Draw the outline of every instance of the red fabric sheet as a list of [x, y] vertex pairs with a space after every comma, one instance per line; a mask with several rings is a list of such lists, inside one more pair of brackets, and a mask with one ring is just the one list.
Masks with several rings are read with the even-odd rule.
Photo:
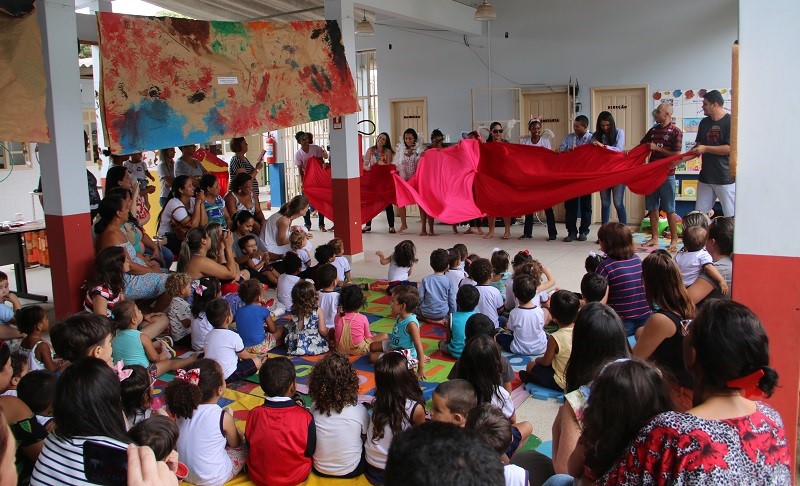
[[[428, 214], [445, 223], [452, 224], [489, 214], [495, 216], [517, 216], [547, 208], [572, 198], [605, 189], [618, 184], [625, 184], [636, 194], [649, 194], [660, 186], [668, 175], [671, 163], [687, 154], [666, 158], [650, 164], [643, 164], [651, 151], [643, 144], [624, 154], [586, 144], [562, 155], [544, 148], [502, 143], [483, 143], [472, 140], [463, 140], [459, 144], [440, 150], [428, 150], [422, 156], [416, 174], [407, 182], [402, 180], [391, 166], [377, 166], [364, 174], [361, 181], [362, 199], [362, 222], [371, 219], [392, 201], [399, 205], [419, 204]], [[330, 172], [322, 170], [321, 161], [309, 165], [304, 183], [304, 190], [314, 206], [326, 216], [332, 215]]]

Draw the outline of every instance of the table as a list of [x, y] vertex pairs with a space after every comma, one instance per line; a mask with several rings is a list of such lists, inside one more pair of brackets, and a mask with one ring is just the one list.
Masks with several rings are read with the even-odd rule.
[[4, 265], [13, 264], [16, 282], [16, 295], [20, 298], [42, 302], [46, 302], [48, 298], [47, 296], [28, 293], [27, 282], [25, 271], [25, 257], [24, 234], [33, 231], [40, 231], [45, 229], [45, 225], [43, 220], [29, 222], [16, 226], [12, 226], [9, 231], [0, 231], [0, 265]]

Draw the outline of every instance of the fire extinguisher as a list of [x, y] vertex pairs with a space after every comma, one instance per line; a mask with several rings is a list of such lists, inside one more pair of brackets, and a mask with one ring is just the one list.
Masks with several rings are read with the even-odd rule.
[[276, 141], [274, 137], [270, 134], [266, 140], [265, 145], [265, 160], [267, 164], [272, 164], [276, 163], [276, 153], [275, 155]]

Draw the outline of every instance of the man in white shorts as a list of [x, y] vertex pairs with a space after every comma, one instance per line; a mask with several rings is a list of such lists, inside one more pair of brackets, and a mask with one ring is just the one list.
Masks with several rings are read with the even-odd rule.
[[701, 157], [702, 165], [699, 177], [697, 198], [695, 210], [706, 213], [712, 209], [716, 199], [720, 201], [724, 215], [728, 217], [733, 217], [735, 212], [735, 178], [731, 175], [729, 165], [730, 143], [730, 124], [731, 116], [724, 110], [724, 101], [720, 92], [715, 89], [706, 93], [702, 106], [706, 117], [700, 122], [693, 152]]

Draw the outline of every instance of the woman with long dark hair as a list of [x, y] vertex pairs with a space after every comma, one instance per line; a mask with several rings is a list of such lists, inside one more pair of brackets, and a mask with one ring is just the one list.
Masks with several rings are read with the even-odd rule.
[[[622, 129], [617, 128], [612, 114], [607, 111], [603, 111], [598, 116], [595, 131], [592, 136], [593, 140], [591, 144], [618, 152], [622, 152], [624, 147], [625, 139], [625, 135]], [[601, 221], [603, 225], [610, 220], [610, 211], [612, 196], [613, 192], [613, 203], [616, 209], [620, 224], [627, 225], [627, 213], [624, 205], [625, 185], [620, 184], [604, 190], [600, 191], [601, 203]]]
[[[195, 280], [205, 277], [214, 277], [222, 281], [230, 281], [239, 279], [240, 275], [239, 267], [235, 260], [232, 247], [233, 239], [229, 231], [223, 238], [226, 264], [224, 266], [213, 259], [209, 258], [207, 254], [212, 245], [211, 239], [204, 228], [193, 228], [187, 234], [182, 244], [177, 271], [187, 273]], [[249, 278], [249, 272], [244, 278]]]
[[187, 231], [192, 228], [205, 226], [207, 222], [207, 215], [203, 208], [205, 193], [199, 189], [195, 192], [195, 186], [192, 177], [184, 175], [179, 175], [174, 179], [169, 198], [167, 202], [159, 215], [158, 236], [166, 237], [167, 241], [166, 246], [175, 254], [179, 253], [181, 243]]
[[[503, 137], [504, 129], [502, 123], [494, 121], [489, 128], [489, 135], [486, 141], [488, 143], [495, 142], [508, 143], [508, 140]], [[493, 237], [496, 223], [496, 217], [491, 215], [487, 216], [488, 222], [488, 232], [484, 236], [485, 240]], [[503, 217], [504, 233], [501, 239], [510, 239], [510, 226], [512, 217]]]
[[252, 179], [247, 173], [238, 173], [233, 178], [230, 184], [229, 190], [224, 199], [226, 208], [229, 215], [233, 215], [240, 211], [247, 211], [255, 217], [254, 231], [259, 234], [265, 221], [265, 217], [260, 206], [258, 195], [253, 190]]
[[[417, 168], [420, 156], [424, 150], [424, 146], [420, 141], [417, 132], [412, 128], [408, 128], [404, 132], [402, 141], [398, 143], [394, 156], [393, 162], [397, 167], [398, 175], [407, 181], [416, 173]], [[407, 229], [406, 211], [405, 207], [399, 207], [399, 215], [401, 219], [401, 226], [399, 230], [401, 233]], [[422, 229], [419, 236], [426, 236], [429, 234], [426, 230], [426, 223], [429, 219], [420, 206], [419, 210], [422, 222]], [[433, 224], [431, 219], [430, 228], [430, 234], [433, 234]]]
[[[272, 215], [266, 221], [260, 233], [262, 239], [266, 244], [269, 252], [279, 258], [291, 249], [289, 238], [292, 230], [291, 223], [297, 218], [304, 216], [309, 209], [309, 201], [304, 195], [298, 195], [281, 207], [279, 211]], [[312, 239], [313, 235], [309, 233], [307, 237]]]
[[[392, 148], [389, 134], [385, 132], [381, 132], [376, 139], [376, 144], [368, 148], [363, 158], [363, 170], [368, 171], [374, 166], [384, 166], [391, 165], [394, 157], [394, 151]], [[390, 234], [396, 233], [394, 226], [394, 206], [390, 204], [385, 209]], [[370, 232], [372, 220], [368, 220], [362, 229], [362, 233]]]
[[226, 204], [220, 194], [220, 189], [219, 181], [215, 175], [211, 174], [206, 174], [201, 179], [199, 187], [205, 195], [204, 205], [204, 209], [207, 214], [208, 223], [218, 223], [224, 228], [228, 228], [231, 223], [231, 216], [227, 209]]

